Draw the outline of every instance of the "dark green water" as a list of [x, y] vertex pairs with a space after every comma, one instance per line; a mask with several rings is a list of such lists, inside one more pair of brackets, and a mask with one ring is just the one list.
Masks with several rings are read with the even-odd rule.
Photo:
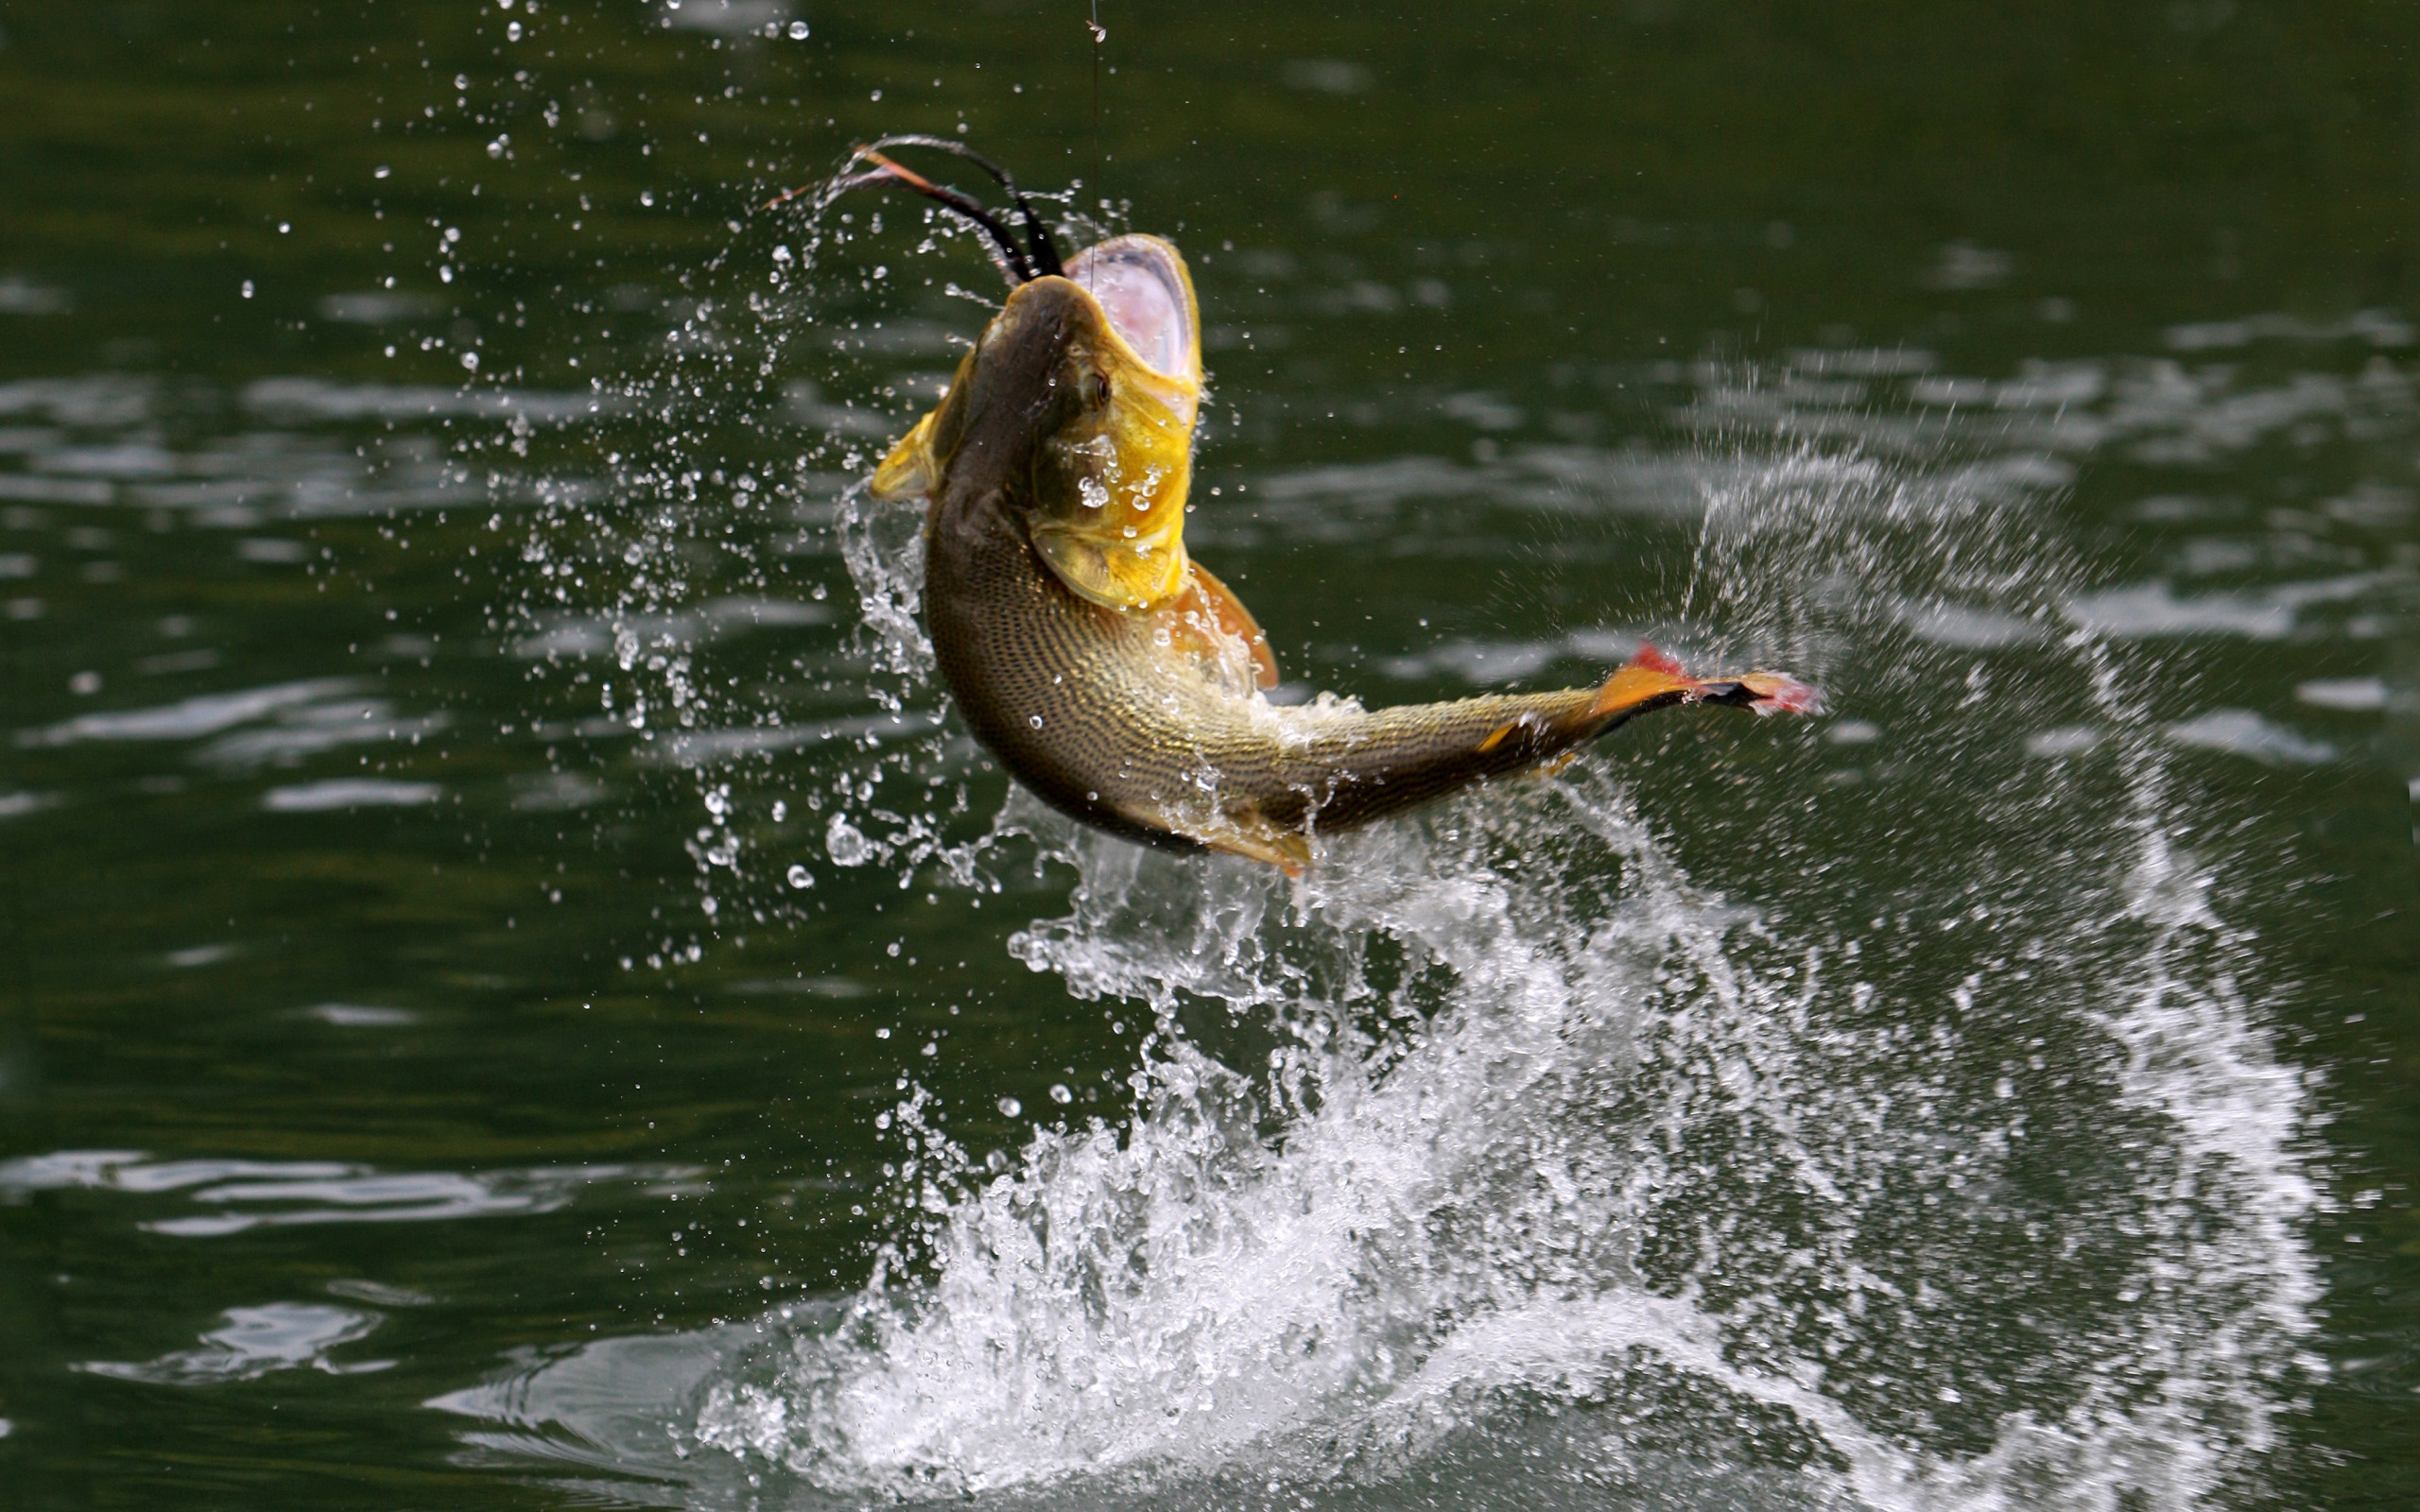
[[[123, 5], [0, 9], [0, 1486], [29, 1507], [830, 1506], [928, 1497], [1006, 1506], [2389, 1507], [2420, 1503], [2420, 299], [2415, 24], [2404, 7], [1529, 7], [1506, 13], [1104, 7], [1099, 104], [1079, 7], [541, 4]], [[875, 133], [959, 129], [1032, 182], [1188, 252], [1215, 379], [1189, 539], [1257, 611], [1292, 682], [1392, 701], [1588, 679], [1650, 635], [1699, 662], [1787, 664], [1826, 684], [1830, 713], [1798, 724], [1684, 711], [1625, 732], [1556, 782], [1512, 784], [1338, 844], [1299, 888], [1240, 863], [1139, 855], [1018, 801], [948, 713], [911, 625], [914, 519], [850, 490], [945, 376], [996, 286], [972, 243], [877, 198], [820, 227], [751, 209]]]

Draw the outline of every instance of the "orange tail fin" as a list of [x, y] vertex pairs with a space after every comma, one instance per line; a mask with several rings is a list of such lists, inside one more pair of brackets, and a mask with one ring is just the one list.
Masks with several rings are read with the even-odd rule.
[[1751, 708], [1759, 713], [1819, 712], [1823, 703], [1820, 690], [1781, 673], [1759, 672], [1703, 679], [1687, 675], [1676, 661], [1651, 644], [1642, 643], [1637, 654], [1601, 685], [1590, 711], [1591, 718], [1616, 715], [1646, 706], [1673, 702], [1708, 702]]

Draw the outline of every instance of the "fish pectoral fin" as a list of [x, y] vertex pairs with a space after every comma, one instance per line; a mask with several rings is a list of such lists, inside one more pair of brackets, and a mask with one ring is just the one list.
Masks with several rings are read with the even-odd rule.
[[1146, 609], [1166, 602], [1184, 588], [1188, 564], [1181, 541], [1161, 541], [1158, 549], [1087, 528], [1043, 522], [1031, 525], [1029, 536], [1034, 548], [1054, 576], [1081, 598], [1115, 610]]
[[1250, 655], [1254, 684], [1263, 691], [1275, 688], [1281, 680], [1278, 666], [1266, 636], [1249, 610], [1215, 575], [1194, 560], [1186, 588], [1170, 603], [1172, 633], [1186, 649], [1216, 662], [1218, 650], [1206, 631], [1213, 630], [1240, 642]]

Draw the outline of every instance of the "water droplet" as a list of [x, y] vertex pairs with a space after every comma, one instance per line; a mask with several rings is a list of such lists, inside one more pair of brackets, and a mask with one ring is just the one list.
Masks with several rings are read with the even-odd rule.
[[248, 300], [254, 297], [254, 285], [251, 280], [244, 280], [241, 285], [241, 297]]
[[1024, 1109], [1020, 1100], [1012, 1096], [1003, 1096], [996, 1101], [998, 1108], [1003, 1117], [1013, 1118], [1019, 1117]]
[[804, 41], [810, 36], [809, 24], [803, 20], [790, 22], [788, 28], [788, 37], [794, 41]]
[[1055, 1103], [1065, 1105], [1072, 1103], [1074, 1093], [1064, 1083], [1054, 1083], [1049, 1089], [1048, 1094]]
[[1039, 714], [1029, 716], [1029, 726], [1037, 730], [1043, 728], [1045, 722], [1043, 716]]
[[813, 876], [803, 864], [793, 864], [787, 868], [786, 881], [793, 889], [805, 889], [813, 885]]
[[873, 845], [844, 816], [836, 815], [829, 823], [826, 839], [827, 850], [837, 865], [853, 868], [863, 865], [873, 857]]

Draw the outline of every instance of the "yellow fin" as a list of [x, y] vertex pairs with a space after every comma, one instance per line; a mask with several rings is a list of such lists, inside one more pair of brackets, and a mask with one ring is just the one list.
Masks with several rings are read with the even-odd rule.
[[971, 352], [961, 361], [940, 405], [921, 419], [902, 439], [893, 446], [877, 468], [869, 485], [872, 495], [884, 502], [931, 496], [942, 481], [943, 470], [961, 442], [966, 416], [966, 399], [976, 369], [975, 353]]
[[927, 414], [890, 451], [876, 470], [869, 486], [873, 498], [889, 501], [928, 496], [939, 480], [940, 467], [930, 443], [938, 410]]
[[1253, 832], [1238, 829], [1209, 837], [1196, 836], [1211, 849], [1281, 868], [1289, 877], [1300, 877], [1308, 869], [1314, 857], [1308, 836], [1278, 829], [1263, 820]]
[[1080, 596], [1097, 604], [1119, 610], [1148, 608], [1171, 598], [1184, 587], [1187, 563], [1178, 528], [1134, 540], [1102, 536], [1091, 529], [1042, 519], [1029, 527], [1032, 545], [1056, 576]]
[[1651, 644], [1642, 644], [1635, 657], [1606, 679], [1598, 692], [1589, 713], [1591, 717], [1602, 717], [1625, 712], [1650, 702], [1676, 696], [1685, 699], [1697, 697], [1705, 684], [1683, 672], [1677, 663]]
[[1279, 826], [1253, 810], [1221, 813], [1204, 821], [1192, 816], [1181, 816], [1153, 805], [1132, 802], [1119, 806], [1126, 817], [1143, 826], [1193, 840], [1207, 849], [1279, 867], [1290, 877], [1300, 877], [1315, 859], [1309, 835]]
[[1541, 711], [1531, 711], [1521, 714], [1491, 730], [1480, 742], [1477, 748], [1482, 754], [1490, 752], [1518, 732], [1528, 730], [1547, 733], [1555, 728], [1555, 718]]

